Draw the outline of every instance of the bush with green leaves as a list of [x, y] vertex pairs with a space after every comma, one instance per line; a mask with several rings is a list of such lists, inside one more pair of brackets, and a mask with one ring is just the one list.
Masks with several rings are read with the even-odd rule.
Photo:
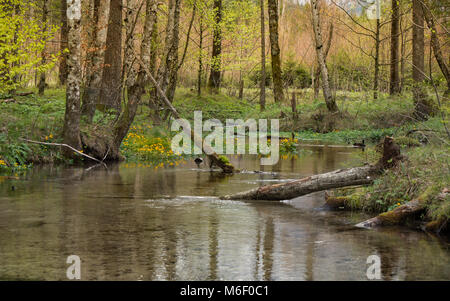
[[0, 0], [0, 59], [0, 90], [0, 94], [6, 94], [20, 86], [27, 81], [31, 79], [34, 74], [29, 71], [37, 68], [39, 72], [43, 72], [53, 67], [58, 57], [52, 54], [43, 64], [41, 54], [46, 45], [53, 37], [58, 28], [46, 23], [47, 30], [43, 31], [44, 24], [39, 20], [29, 14], [30, 10], [34, 10], [38, 9], [37, 4], [31, 1], [9, 0]]

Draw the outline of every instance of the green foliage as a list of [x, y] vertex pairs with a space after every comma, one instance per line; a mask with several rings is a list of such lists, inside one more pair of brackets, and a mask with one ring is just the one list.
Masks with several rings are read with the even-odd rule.
[[27, 164], [27, 159], [31, 150], [27, 144], [19, 142], [11, 142], [7, 140], [6, 135], [0, 133], [0, 172], [18, 172], [23, 171], [31, 167], [31, 164]]
[[283, 83], [285, 87], [292, 87], [301, 89], [309, 87], [311, 85], [312, 81], [310, 74], [307, 69], [307, 68], [293, 60], [289, 59], [283, 63], [282, 74]]
[[44, 72], [49, 69], [52, 68], [57, 59], [57, 55], [52, 55], [47, 59], [45, 64], [42, 64], [42, 60], [41, 53], [48, 41], [52, 39], [58, 27], [47, 24], [48, 31], [43, 32], [44, 24], [29, 14], [29, 9], [36, 9], [36, 4], [30, 1], [8, 0], [0, 0], [0, 58], [0, 94], [4, 94], [15, 89], [25, 82], [32, 78], [33, 74], [30, 70], [37, 68], [39, 72]]

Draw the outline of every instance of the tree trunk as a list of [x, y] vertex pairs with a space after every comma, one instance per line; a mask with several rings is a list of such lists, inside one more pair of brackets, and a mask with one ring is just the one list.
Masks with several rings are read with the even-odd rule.
[[68, 36], [67, 13], [67, 0], [61, 0], [61, 14], [60, 18], [61, 18], [60, 41], [60, 46], [61, 56], [59, 64], [59, 80], [61, 85], [65, 85], [67, 78], [67, 54], [63, 52], [66, 48], [68, 44], [67, 39], [68, 41]]
[[273, 81], [274, 101], [277, 103], [281, 103], [284, 98], [282, 76], [281, 62], [278, 32], [278, 15], [277, 0], [268, 0], [269, 25], [269, 29], [271, 52], [272, 76]]
[[221, 197], [221, 199], [231, 200], [236, 199], [242, 199], [247, 200], [251, 199], [270, 200], [281, 200], [290, 199], [318, 191], [348, 186], [369, 184], [385, 169], [394, 166], [401, 158], [399, 145], [395, 144], [392, 137], [386, 137], [384, 141], [383, 156], [375, 165], [367, 165], [365, 166], [339, 170], [322, 174], [315, 175], [287, 183], [264, 186], [240, 193]]
[[[142, 66], [139, 65], [136, 70], [128, 70], [127, 88], [128, 100], [113, 130], [112, 159], [118, 159], [120, 145], [127, 134], [136, 114], [137, 109], [142, 97], [145, 92], [145, 85], [148, 80], [148, 76]], [[157, 3], [153, 0], [146, 0], [146, 10], [144, 28], [144, 33], [140, 51], [140, 61], [142, 61], [145, 66], [150, 66], [152, 31], [157, 18]], [[132, 61], [135, 54], [132, 48], [125, 52], [127, 56], [125, 59], [128, 62]], [[130, 21], [127, 25], [127, 35], [132, 35], [132, 25]], [[128, 47], [131, 45], [125, 45]], [[130, 68], [132, 68], [130, 63]]]
[[[42, 13], [43, 33], [45, 35], [47, 31], [47, 19], [49, 11], [48, 2], [50, 1], [46, 0], [43, 0]], [[45, 71], [42, 71], [40, 75], [40, 79], [38, 87], [38, 93], [39, 95], [43, 95], [45, 90], [46, 80], [46, 75]], [[46, 63], [46, 49], [45, 45], [44, 47], [41, 54], [41, 65], [45, 65]]]
[[378, 18], [376, 21], [375, 46], [375, 50], [374, 67], [374, 77], [373, 96], [374, 100], [378, 99], [379, 81], [379, 71], [380, 41], [380, 21]]
[[[177, 81], [178, 61], [179, 29], [181, 0], [169, 0], [169, 13], [166, 28], [166, 34], [164, 56], [158, 71], [158, 84], [164, 92], [164, 94], [169, 100], [171, 103], [173, 100]], [[154, 91], [156, 100], [156, 104], [163, 104], [164, 102], [156, 91]], [[161, 119], [161, 117], [152, 117], [155, 120]], [[159, 116], [159, 112], [152, 112], [155, 114]]]
[[91, 58], [92, 62], [91, 67], [83, 95], [81, 112], [83, 116], [86, 116], [88, 123], [92, 122], [93, 117], [95, 113], [96, 105], [98, 103], [102, 80], [102, 66], [104, 61], [105, 47], [107, 31], [107, 26], [110, 4], [110, 0], [100, 1], [99, 7], [97, 7], [98, 14], [95, 28], [94, 49]]
[[[63, 135], [64, 143], [77, 149], [81, 149], [80, 130], [80, 93], [81, 71], [80, 55], [81, 43], [81, 2], [78, 0], [67, 0], [68, 35], [68, 47], [69, 51], [67, 63], [68, 65], [68, 71], [66, 97], [66, 105]], [[74, 153], [69, 150], [64, 150], [64, 155], [69, 158], [74, 157]]]
[[111, 108], [120, 112], [121, 108], [122, 66], [122, 21], [123, 17], [122, 8], [122, 0], [111, 0], [110, 3], [109, 17], [106, 41], [106, 49], [104, 59], [104, 65], [102, 77], [102, 82], [100, 94], [100, 103], [102, 103], [105, 108]]
[[398, 0], [391, 0], [392, 11], [391, 32], [391, 43], [390, 48], [391, 46], [390, 69], [390, 82], [389, 91], [390, 95], [398, 94], [400, 91], [399, 66], [399, 21], [400, 15], [399, 4]]
[[437, 34], [437, 32], [433, 16], [430, 10], [431, 9], [429, 1], [425, 0], [422, 0], [422, 9], [425, 20], [429, 29], [431, 33], [431, 46], [432, 46], [436, 61], [437, 61], [440, 68], [447, 82], [447, 89], [446, 94], [450, 94], [450, 72], [443, 56], [439, 40]]
[[201, 96], [202, 81], [203, 75], [203, 34], [204, 30], [203, 25], [203, 16], [202, 12], [200, 12], [199, 17], [199, 51], [198, 64], [199, 62], [198, 70], [197, 91], [197, 96]]
[[[314, 74], [314, 79], [315, 79], [313, 84], [314, 90], [314, 98], [318, 100], [319, 95], [320, 85], [320, 80], [321, 70], [319, 66], [317, 66], [317, 67]], [[330, 23], [329, 28], [329, 32], [326, 46], [324, 54], [325, 60], [326, 61], [331, 45], [333, 33], [333, 27], [334, 29], [333, 23]]]
[[424, 203], [417, 199], [411, 201], [392, 210], [381, 214], [375, 217], [355, 225], [357, 227], [367, 228], [371, 228], [379, 226], [394, 225], [398, 225], [404, 222], [407, 217], [414, 215], [420, 212], [425, 209]]
[[266, 100], [266, 95], [265, 91], [266, 83], [266, 71], [265, 67], [266, 63], [265, 50], [265, 21], [264, 4], [264, 0], [260, 0], [260, 4], [261, 38], [261, 70], [260, 91], [260, 110], [263, 111], [265, 110]]
[[318, 4], [319, 0], [311, 0], [312, 17], [314, 34], [315, 38], [316, 52], [319, 66], [321, 70], [322, 80], [322, 84], [323, 92], [327, 108], [331, 112], [337, 112], [338, 110], [336, 102], [331, 93], [328, 71], [325, 60], [320, 24], [319, 9]]
[[213, 38], [212, 53], [211, 68], [208, 86], [211, 92], [218, 93], [220, 88], [221, 74], [221, 63], [222, 41], [221, 23], [222, 21], [222, 0], [214, 0], [213, 8], [214, 12], [214, 25]]
[[412, 57], [413, 65], [412, 70], [413, 84], [412, 88], [415, 106], [414, 116], [420, 120], [427, 120], [431, 112], [431, 107], [430, 107], [427, 94], [423, 86], [423, 81], [425, 77], [424, 60], [425, 53], [424, 50], [424, 20], [421, 2], [423, 0], [413, 0], [412, 6], [413, 12], [413, 28]]

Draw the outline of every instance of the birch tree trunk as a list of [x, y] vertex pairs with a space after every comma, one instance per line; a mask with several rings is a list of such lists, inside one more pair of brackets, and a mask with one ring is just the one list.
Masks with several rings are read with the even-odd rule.
[[83, 95], [81, 112], [86, 118], [89, 123], [91, 122], [95, 113], [96, 105], [99, 99], [102, 80], [102, 73], [105, 51], [104, 52], [107, 32], [107, 26], [110, 4], [110, 0], [101, 0], [98, 9], [98, 17], [95, 28], [94, 49], [91, 58], [92, 62], [91, 66], [92, 70], [90, 70]]
[[312, 17], [314, 34], [315, 38], [316, 52], [319, 66], [321, 70], [322, 84], [323, 92], [327, 108], [331, 112], [337, 112], [338, 110], [336, 103], [331, 93], [329, 77], [328, 73], [328, 69], [326, 65], [323, 47], [322, 37], [320, 23], [319, 9], [318, 4], [319, 0], [311, 0]]
[[271, 52], [272, 76], [273, 81], [274, 99], [276, 103], [281, 103], [284, 98], [282, 76], [281, 62], [279, 42], [278, 29], [278, 9], [277, 0], [268, 0], [269, 25], [269, 29]]
[[[81, 149], [80, 130], [80, 93], [81, 71], [80, 55], [81, 43], [81, 0], [67, 0], [68, 39], [68, 47], [69, 51], [67, 63], [68, 69], [66, 96], [66, 103], [65, 118], [63, 132], [64, 143], [77, 149]], [[66, 157], [70, 158], [74, 157], [74, 153], [69, 150], [64, 150], [63, 153]]]
[[[315, 80], [313, 84], [314, 88], [314, 99], [318, 99], [320, 87], [320, 80], [321, 70], [319, 66], [318, 65], [313, 76]], [[334, 28], [333, 23], [330, 23], [329, 28], [329, 32], [326, 46], [324, 54], [325, 62], [326, 60], [331, 46], [333, 34], [333, 30]]]

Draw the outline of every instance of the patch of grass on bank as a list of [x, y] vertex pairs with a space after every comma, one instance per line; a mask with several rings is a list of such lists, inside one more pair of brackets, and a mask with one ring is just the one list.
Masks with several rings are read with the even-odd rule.
[[[445, 189], [447, 189], [450, 182], [450, 149], [447, 143], [433, 143], [428, 145], [419, 147], [412, 147], [402, 146], [402, 152], [407, 158], [396, 167], [385, 171], [382, 176], [376, 179], [372, 185], [366, 187], [351, 189], [339, 189], [336, 191], [338, 196], [347, 196], [351, 201], [350, 208], [379, 213], [391, 210], [408, 202], [415, 199], [419, 199], [426, 204], [427, 214], [421, 217], [425, 220], [441, 220], [450, 218], [450, 198], [447, 196], [444, 200], [437, 196]], [[368, 150], [372, 162], [379, 158], [380, 154], [376, 153], [373, 148]]]
[[22, 96], [15, 96], [15, 102], [9, 103], [0, 102], [0, 159], [4, 163], [0, 168], [5, 172], [13, 172], [22, 171], [29, 167], [32, 162], [46, 163], [58, 161], [62, 160], [58, 148], [37, 145], [24, 142], [19, 138], [41, 141], [56, 142], [60, 142], [60, 135], [63, 123], [65, 106], [65, 91], [61, 89], [53, 89], [46, 91], [45, 96], [40, 97], [36, 95]]

